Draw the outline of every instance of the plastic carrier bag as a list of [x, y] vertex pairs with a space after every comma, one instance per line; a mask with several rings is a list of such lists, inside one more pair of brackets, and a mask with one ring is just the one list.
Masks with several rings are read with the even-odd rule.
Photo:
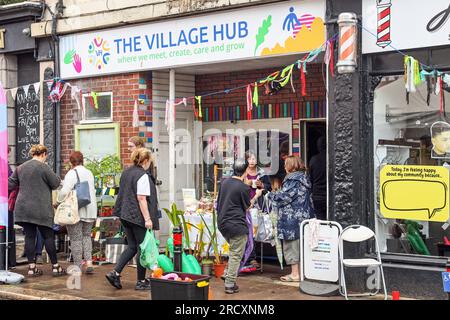
[[140, 264], [144, 267], [151, 270], [157, 264], [158, 256], [159, 256], [158, 243], [155, 238], [153, 230], [147, 230], [144, 240], [140, 245], [141, 252], [140, 257]]

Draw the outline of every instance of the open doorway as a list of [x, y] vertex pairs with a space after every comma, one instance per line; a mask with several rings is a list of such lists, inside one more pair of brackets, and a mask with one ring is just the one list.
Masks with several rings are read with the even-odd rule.
[[308, 167], [310, 161], [313, 156], [319, 153], [317, 142], [320, 137], [326, 137], [326, 119], [300, 119], [300, 130], [301, 152], [301, 157], [307, 167]]

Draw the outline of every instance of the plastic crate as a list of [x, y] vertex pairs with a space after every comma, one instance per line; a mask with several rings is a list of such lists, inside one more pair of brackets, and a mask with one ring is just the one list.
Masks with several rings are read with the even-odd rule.
[[[190, 274], [187, 273], [173, 272], [182, 278], [188, 277], [192, 279], [192, 282], [185, 282], [155, 278], [151, 278], [151, 296], [152, 300], [208, 300], [210, 276]], [[170, 274], [168, 273], [164, 273], [163, 275]]]

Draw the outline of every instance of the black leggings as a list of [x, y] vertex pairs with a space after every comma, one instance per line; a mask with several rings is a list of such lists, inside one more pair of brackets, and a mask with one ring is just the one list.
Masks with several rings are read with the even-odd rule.
[[25, 252], [29, 263], [35, 263], [36, 253], [36, 245], [37, 229], [40, 232], [44, 240], [44, 244], [47, 252], [50, 258], [52, 264], [57, 264], [57, 255], [55, 243], [55, 235], [53, 229], [48, 227], [29, 223], [21, 223], [21, 225], [24, 229], [25, 235]]
[[146, 268], [141, 265], [139, 260], [140, 254], [140, 249], [139, 245], [143, 242], [146, 234], [146, 229], [138, 225], [128, 222], [124, 220], [120, 220], [124, 229], [127, 239], [127, 248], [121, 255], [117, 264], [116, 265], [114, 270], [118, 273], [121, 273], [125, 266], [132, 260], [134, 256], [138, 253], [137, 266], [137, 280], [145, 280]]

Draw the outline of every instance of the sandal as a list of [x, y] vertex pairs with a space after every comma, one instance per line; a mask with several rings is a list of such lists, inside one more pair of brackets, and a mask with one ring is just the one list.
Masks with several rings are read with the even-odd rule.
[[62, 276], [67, 274], [67, 271], [59, 265], [53, 265], [52, 268], [52, 272], [54, 277]]
[[299, 282], [299, 278], [294, 278], [290, 275], [280, 276], [280, 281], [285, 282]]
[[37, 268], [36, 264], [34, 267], [34, 268], [29, 267], [28, 271], [28, 275], [30, 276], [34, 276], [35, 277], [43, 275], [43, 271]]

